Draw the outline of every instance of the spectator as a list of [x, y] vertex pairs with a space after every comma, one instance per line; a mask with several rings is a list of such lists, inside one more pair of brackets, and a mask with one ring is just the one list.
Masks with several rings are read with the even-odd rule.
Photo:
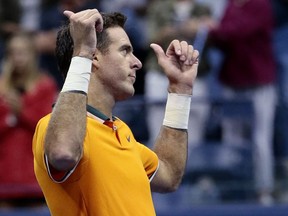
[[30, 198], [42, 198], [42, 194], [34, 175], [32, 150], [31, 149], [33, 133], [38, 120], [51, 110], [51, 104], [54, 100], [56, 95], [56, 85], [53, 79], [40, 71], [38, 67], [37, 56], [34, 45], [30, 37], [23, 33], [13, 35], [7, 45], [7, 49], [4, 57], [0, 80], [0, 173], [0, 203], [7, 202], [11, 204], [19, 204]]
[[[273, 139], [273, 125], [276, 101], [276, 93], [275, 86], [276, 70], [272, 47], [273, 18], [271, 5], [269, 0], [229, 0], [225, 13], [218, 27], [212, 30], [210, 34], [210, 38], [213, 44], [219, 48], [223, 53], [224, 58], [222, 67], [220, 68], [219, 75], [220, 80], [223, 85], [223, 93], [224, 97], [238, 99], [244, 97], [252, 100], [255, 116], [253, 140], [254, 144], [254, 160], [255, 180], [259, 201], [263, 204], [271, 204], [273, 201], [272, 193], [274, 189], [274, 178]], [[244, 128], [240, 121], [234, 122], [223, 120], [223, 136], [224, 142], [231, 143], [239, 142], [240, 146], [243, 139], [242, 133]]]
[[19, 25], [21, 17], [21, 8], [18, 0], [0, 0], [0, 62], [1, 60], [4, 52], [5, 46], [7, 40], [11, 35], [19, 30]]
[[28, 32], [34, 33], [38, 31], [39, 29], [40, 21], [41, 7], [43, 3], [42, 0], [22, 0], [20, 1], [19, 1], [21, 8], [22, 14], [21, 12], [20, 26], [23, 31]]
[[211, 0], [196, 0], [196, 2], [198, 2], [202, 4], [204, 4], [210, 7], [212, 11], [212, 15], [214, 19], [218, 20], [222, 17], [223, 13], [223, 12], [225, 9], [227, 2], [227, 0], [219, 0], [215, 1]]
[[[279, 176], [286, 180], [288, 176], [288, 136], [287, 132], [288, 128], [288, 90], [287, 86], [288, 80], [288, 49], [287, 51], [288, 43], [288, 0], [272, 0], [273, 5], [275, 21], [274, 38], [274, 45], [277, 67], [277, 81], [278, 93], [279, 97], [276, 115], [275, 126], [275, 153], [279, 163], [279, 171], [282, 171]], [[283, 191], [281, 188], [281, 199], [286, 202], [288, 202], [288, 187], [284, 185]]]

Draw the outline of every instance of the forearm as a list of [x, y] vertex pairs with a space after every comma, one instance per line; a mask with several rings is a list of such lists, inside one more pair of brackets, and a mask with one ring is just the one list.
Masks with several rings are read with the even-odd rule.
[[86, 131], [86, 109], [88, 88], [90, 79], [92, 61], [86, 58], [77, 56], [72, 58], [68, 72], [63, 86], [57, 102], [52, 114], [48, 127], [45, 143], [45, 153], [47, 154], [49, 162], [51, 163], [53, 167], [59, 170], [67, 171], [74, 167], [80, 159], [83, 147], [82, 146]]
[[[103, 27], [103, 21], [101, 15], [96, 8], [90, 10], [86, 10], [75, 14], [71, 11], [65, 10], [63, 14], [69, 18], [69, 33], [73, 40], [73, 54], [64, 84], [57, 102], [55, 106], [49, 123], [45, 141], [45, 153], [47, 154], [49, 162], [55, 168], [61, 171], [67, 171], [75, 167], [78, 162], [81, 158], [83, 153], [83, 144], [86, 132], [86, 109], [88, 90], [90, 82], [90, 76], [92, 72], [92, 63], [96, 50], [97, 40], [96, 31], [102, 31]], [[62, 47], [60, 52], [67, 58], [71, 57], [68, 51]], [[62, 72], [66, 72], [66, 66], [59, 64]], [[58, 36], [62, 38], [61, 34], [67, 34], [64, 29]], [[72, 49], [70, 46], [68, 50]]]
[[78, 161], [82, 155], [83, 143], [86, 132], [86, 102], [87, 98], [86, 95], [77, 93], [65, 92], [67, 93], [61, 93], [55, 106], [52, 113], [51, 118], [49, 123], [45, 140], [45, 152], [48, 157], [49, 163], [55, 168], [61, 170], [66, 171], [72, 168]]
[[165, 192], [174, 191], [179, 185], [184, 174], [187, 157], [187, 150], [188, 134], [187, 136], [188, 120], [190, 111], [191, 95], [179, 95], [171, 92], [168, 96], [166, 107], [164, 120], [163, 121], [163, 125], [157, 138], [154, 148], [154, 150], [158, 156], [160, 163], [160, 167], [156, 176], [156, 181], [153, 180], [153, 191]]
[[154, 191], [163, 192], [172, 191], [176, 190], [180, 183], [184, 174], [187, 158], [187, 143], [188, 141], [187, 130], [180, 129], [176, 129], [166, 126], [162, 126], [159, 134], [154, 146], [154, 150], [162, 164], [159, 170], [161, 176], [165, 176], [165, 181], [161, 180], [161, 184], [154, 182], [156, 186], [152, 188]]
[[153, 191], [164, 192], [174, 191], [179, 185], [184, 174], [187, 157], [187, 132], [193, 86], [197, 73], [198, 65], [199, 52], [185, 41], [173, 40], [167, 48], [166, 53], [158, 44], [151, 44], [150, 46], [156, 54], [159, 64], [163, 69], [169, 80], [168, 91], [169, 92], [167, 100], [165, 114], [162, 128], [155, 144], [154, 149], [159, 158], [159, 168], [151, 183], [151, 187]]

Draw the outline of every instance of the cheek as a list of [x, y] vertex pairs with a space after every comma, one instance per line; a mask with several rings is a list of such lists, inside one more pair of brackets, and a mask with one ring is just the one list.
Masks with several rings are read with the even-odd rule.
[[123, 66], [123, 62], [122, 64], [119, 62], [113, 61], [115, 62], [111, 61], [106, 63], [106, 66], [103, 67], [104, 71], [103, 70], [103, 75], [106, 79], [108, 81], [120, 81], [126, 79], [126, 71], [124, 67]]
[[111, 54], [108, 58], [106, 55], [106, 58], [101, 59], [100, 72], [101, 70], [101, 77], [98, 77], [102, 79], [103, 83], [113, 84], [112, 88], [118, 86], [123, 82], [126, 82], [127, 80], [128, 74], [127, 66], [125, 65], [125, 61], [124, 59], [118, 56], [111, 56]]
[[117, 80], [119, 80], [118, 73], [114, 65], [112, 64], [107, 64], [103, 70], [99, 71], [98, 74], [98, 78], [102, 84], [106, 86], [108, 88], [114, 88], [115, 85], [117, 85]]

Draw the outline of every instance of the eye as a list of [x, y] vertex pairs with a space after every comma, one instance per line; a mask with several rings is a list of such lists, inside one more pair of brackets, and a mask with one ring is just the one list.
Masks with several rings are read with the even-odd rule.
[[131, 46], [123, 46], [121, 50], [121, 53], [122, 51], [123, 55], [126, 55], [130, 53], [131, 51], [132, 53], [132, 49]]
[[128, 49], [126, 48], [122, 50], [122, 53], [125, 55], [129, 54], [128, 53]]

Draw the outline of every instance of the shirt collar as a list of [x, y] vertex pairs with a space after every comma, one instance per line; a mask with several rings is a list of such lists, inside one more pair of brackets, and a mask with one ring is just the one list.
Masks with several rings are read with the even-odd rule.
[[[88, 113], [88, 117], [89, 116], [93, 118], [96, 118], [102, 122], [102, 123], [106, 122], [111, 121], [111, 119], [107, 116], [101, 112], [97, 109], [87, 104], [86, 108]], [[113, 121], [117, 118], [113, 116], [112, 115], [112, 121]]]

